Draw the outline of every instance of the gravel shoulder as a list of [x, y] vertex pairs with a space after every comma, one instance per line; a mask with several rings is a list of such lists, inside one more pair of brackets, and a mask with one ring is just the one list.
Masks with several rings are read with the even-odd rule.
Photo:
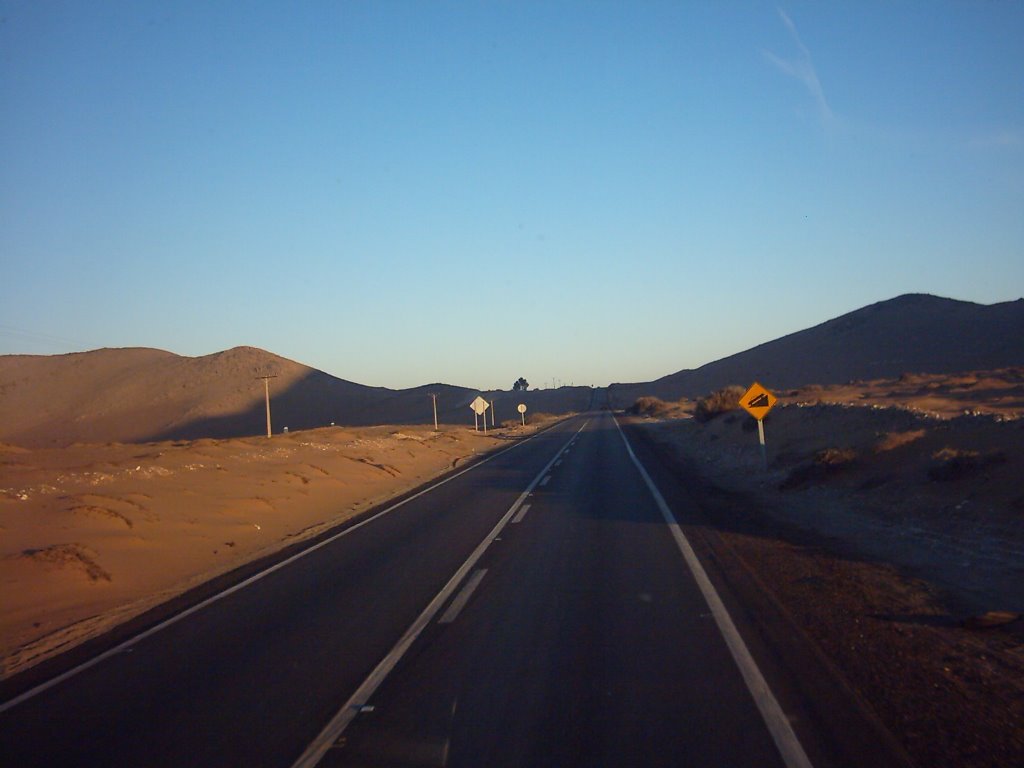
[[626, 418], [631, 431], [687, 484], [713, 532], [810, 639], [919, 766], [1016, 766], [1024, 764], [1024, 603], [1024, 516], [1019, 449], [1024, 443], [1024, 422], [974, 415], [944, 420], [896, 408], [851, 407], [843, 404], [789, 405], [777, 407], [765, 424], [770, 449], [765, 470], [751, 418], [732, 412], [702, 423], [687, 417], [663, 419]]

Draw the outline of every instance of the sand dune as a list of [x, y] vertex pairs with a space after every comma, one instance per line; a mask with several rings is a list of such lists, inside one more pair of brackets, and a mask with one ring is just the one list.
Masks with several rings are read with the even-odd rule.
[[241, 347], [193, 359], [153, 349], [108, 349], [58, 356], [0, 355], [0, 440], [28, 447], [62, 447], [76, 443], [137, 442], [256, 436], [266, 431], [263, 375], [271, 375], [272, 418], [275, 431], [318, 428], [330, 425], [433, 424], [433, 403], [430, 393], [436, 394], [440, 422], [454, 424], [472, 424], [471, 401], [479, 394], [497, 402], [498, 422], [518, 418], [514, 405], [523, 402], [534, 412], [564, 413], [588, 408], [592, 394], [590, 387], [572, 387], [524, 393], [487, 392], [439, 383], [400, 391], [356, 384], [256, 348]]
[[722, 386], [759, 380], [768, 387], [784, 389], [811, 384], [835, 384], [904, 374], [941, 373], [989, 369], [1024, 364], [1024, 300], [987, 306], [924, 295], [909, 295], [882, 302], [692, 370], [680, 371], [652, 382], [612, 385], [606, 394], [584, 386], [519, 392], [478, 390], [439, 383], [399, 391], [357, 384], [253, 347], [240, 347], [193, 359], [154, 349], [108, 349], [58, 356], [0, 355], [0, 441], [28, 447], [58, 447], [80, 442], [137, 442], [254, 436], [265, 432], [264, 391], [259, 376], [270, 375], [274, 429], [309, 429], [330, 425], [425, 424], [433, 422], [432, 393], [436, 394], [440, 421], [452, 424], [472, 423], [469, 403], [479, 394], [496, 403], [498, 422], [516, 419], [515, 405], [525, 403], [531, 412], [568, 413], [602, 405], [608, 399], [614, 407], [625, 407], [642, 394], [664, 398], [697, 397]]
[[32, 447], [69, 445], [75, 442], [144, 442], [149, 440], [258, 434], [266, 428], [261, 420], [264, 395], [260, 374], [276, 376], [272, 383], [276, 396], [293, 391], [301, 403], [280, 402], [281, 418], [291, 417], [293, 428], [325, 426], [336, 419], [325, 416], [325, 401], [332, 400], [356, 409], [383, 396], [383, 391], [331, 377], [295, 362], [247, 346], [197, 358], [188, 358], [153, 349], [104, 349], [91, 352], [56, 356], [0, 356], [0, 440]]

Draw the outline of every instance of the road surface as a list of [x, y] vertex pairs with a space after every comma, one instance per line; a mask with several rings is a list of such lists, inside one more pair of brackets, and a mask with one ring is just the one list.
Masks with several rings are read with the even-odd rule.
[[135, 641], [115, 647], [105, 658], [40, 691], [19, 691], [15, 680], [5, 684], [0, 722], [0, 764], [14, 766], [626, 766], [630, 765], [743, 766], [853, 765], [865, 757], [834, 746], [812, 727], [836, 701], [805, 701], [791, 691], [787, 680], [808, 671], [758, 663], [759, 643], [742, 621], [737, 625], [698, 564], [696, 576], [688, 544], [671, 511], [608, 411], [577, 416], [348, 529], [319, 548]]

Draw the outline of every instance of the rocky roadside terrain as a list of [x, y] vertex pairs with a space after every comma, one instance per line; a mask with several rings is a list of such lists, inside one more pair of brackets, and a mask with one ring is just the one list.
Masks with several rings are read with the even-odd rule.
[[903, 402], [873, 400], [867, 386], [844, 402], [823, 402], [822, 393], [791, 392], [766, 420], [768, 467], [763, 466], [754, 420], [737, 410], [702, 421], [691, 418], [692, 404], [676, 404], [659, 418], [631, 417], [632, 433], [652, 447], [659, 459], [687, 482], [715, 541], [735, 557], [799, 630], [811, 638], [854, 692], [897, 739], [914, 764], [922, 766], [1018, 766], [1024, 764], [1024, 562], [1024, 420], [978, 403], [955, 417]]

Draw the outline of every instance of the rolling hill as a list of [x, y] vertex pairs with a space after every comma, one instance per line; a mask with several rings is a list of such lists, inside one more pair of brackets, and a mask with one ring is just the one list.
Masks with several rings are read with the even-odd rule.
[[[439, 420], [448, 423], [474, 423], [468, 405], [479, 394], [495, 402], [498, 422], [519, 418], [514, 406], [524, 402], [531, 413], [580, 411], [603, 404], [603, 391], [580, 386], [527, 392], [488, 392], [440, 383], [402, 390], [360, 385], [253, 347], [238, 347], [206, 356], [188, 357], [149, 348], [108, 349], [54, 356], [0, 355], [0, 441], [27, 447], [59, 447], [75, 443], [136, 442], [259, 435], [266, 430], [262, 375], [270, 376], [274, 431], [337, 425], [421, 424], [433, 421], [431, 393], [437, 394]], [[877, 303], [698, 368], [680, 371], [651, 382], [611, 385], [608, 400], [615, 407], [626, 406], [642, 394], [669, 400], [699, 396], [730, 384], [747, 384], [756, 379], [774, 389], [900, 376], [904, 373], [946, 373], [1024, 365], [1024, 299], [989, 306], [919, 294], [912, 294]]]
[[[270, 380], [275, 431], [288, 424], [292, 429], [339, 423], [374, 423], [397, 393], [391, 390], [360, 385], [252, 347], [239, 347], [195, 359], [146, 348], [109, 349], [55, 356], [0, 356], [0, 440], [29, 447], [67, 445], [76, 442], [135, 442], [260, 434], [265, 428], [264, 387], [259, 375], [275, 376]], [[461, 388], [445, 387], [448, 396], [461, 396]]]
[[1024, 364], [1024, 299], [991, 305], [985, 305], [922, 294], [909, 294], [871, 305], [817, 325], [693, 369], [682, 370], [651, 382], [612, 385], [610, 395], [613, 404], [620, 407], [632, 403], [639, 395], [651, 395], [667, 400], [698, 397], [731, 384], [746, 385], [756, 380], [770, 388], [783, 389], [812, 384], [831, 384], [898, 376], [904, 373], [952, 373], [969, 370], [992, 369]]
[[303, 429], [330, 425], [423, 424], [433, 421], [432, 393], [436, 394], [440, 422], [474, 424], [469, 404], [479, 393], [496, 402], [498, 421], [518, 418], [514, 405], [524, 401], [532, 413], [542, 410], [557, 413], [589, 408], [592, 393], [588, 386], [526, 393], [486, 392], [442, 383], [401, 390], [363, 386], [253, 347], [239, 347], [202, 357], [184, 357], [166, 351], [144, 348], [108, 349], [54, 356], [0, 355], [0, 441], [26, 447], [60, 447], [78, 443], [139, 442], [244, 436], [266, 433], [263, 375], [274, 376], [270, 380], [273, 431]]

